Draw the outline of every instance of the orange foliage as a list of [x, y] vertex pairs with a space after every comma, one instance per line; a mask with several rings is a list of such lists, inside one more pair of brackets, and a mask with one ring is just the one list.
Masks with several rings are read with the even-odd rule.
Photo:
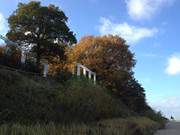
[[54, 75], [59, 72], [65, 70], [66, 70], [65, 65], [65, 61], [61, 59], [58, 57], [52, 57], [51, 61], [49, 61], [49, 67], [48, 74], [50, 75]]
[[89, 68], [93, 71], [96, 72], [100, 80], [112, 74], [112, 72], [117, 71], [124, 71], [131, 72], [132, 68], [135, 65], [134, 54], [130, 52], [129, 47], [123, 39], [117, 36], [107, 35], [109, 36], [98, 37], [88, 36], [81, 39], [79, 43], [72, 48], [67, 51], [68, 61], [69, 62], [68, 66], [71, 67], [73, 62], [81, 63]]

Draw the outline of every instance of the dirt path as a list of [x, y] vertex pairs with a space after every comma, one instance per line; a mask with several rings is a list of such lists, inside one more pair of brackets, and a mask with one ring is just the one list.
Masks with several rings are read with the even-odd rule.
[[166, 129], [160, 130], [154, 135], [180, 135], [180, 122], [170, 122], [166, 125]]

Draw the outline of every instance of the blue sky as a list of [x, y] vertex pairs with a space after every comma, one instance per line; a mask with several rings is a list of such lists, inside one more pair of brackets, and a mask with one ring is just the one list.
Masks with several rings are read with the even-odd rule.
[[[146, 94], [148, 103], [158, 110], [160, 110], [167, 116], [173, 115], [180, 120], [180, 49], [180, 16], [179, 12], [180, 2], [179, 0], [105, 0], [40, 0], [45, 5], [52, 3], [55, 4], [65, 11], [66, 15], [70, 18], [68, 24], [72, 30], [76, 33], [78, 40], [85, 35], [98, 35], [113, 34], [118, 35], [126, 39], [131, 49], [135, 54], [137, 61], [136, 67], [134, 69], [136, 77], [146, 90]], [[8, 16], [16, 9], [18, 2], [28, 2], [28, 0], [2, 0], [0, 6], [0, 33], [5, 34], [8, 28], [7, 21]]]

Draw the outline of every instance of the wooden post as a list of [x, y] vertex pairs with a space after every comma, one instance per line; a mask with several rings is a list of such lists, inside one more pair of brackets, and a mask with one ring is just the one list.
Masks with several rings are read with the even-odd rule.
[[47, 63], [44, 63], [44, 66], [43, 77], [47, 77], [48, 71], [48, 67], [49, 67]]
[[93, 81], [94, 79], [94, 84], [96, 84], [96, 74], [94, 72]]
[[83, 68], [83, 75], [86, 76], [86, 70], [87, 69]]
[[90, 80], [91, 78], [91, 71], [88, 71], [88, 76]]
[[26, 59], [26, 55], [25, 55], [24, 51], [21, 51], [21, 63], [24, 64]]
[[81, 72], [80, 71], [80, 66], [81, 65], [77, 64], [77, 76], [80, 76]]
[[[81, 67], [83, 70], [83, 74], [86, 78], [87, 76], [87, 71], [88, 73], [88, 78], [93, 80], [94, 84], [96, 84], [96, 73], [93, 72], [86, 67], [80, 64], [77, 64], [77, 76], [80, 76], [81, 74]], [[92, 76], [93, 74], [93, 78]]]

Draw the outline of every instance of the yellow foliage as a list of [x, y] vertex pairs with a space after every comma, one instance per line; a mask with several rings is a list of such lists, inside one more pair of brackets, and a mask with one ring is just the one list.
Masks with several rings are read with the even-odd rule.
[[110, 75], [113, 71], [125, 70], [126, 71], [131, 71], [132, 67], [135, 65], [134, 54], [129, 51], [129, 47], [123, 39], [117, 36], [108, 35], [108, 36], [99, 37], [89, 36], [82, 38], [79, 43], [74, 46], [73, 48], [69, 49], [65, 52], [68, 57], [68, 68], [72, 68], [74, 66], [72, 66], [74, 62], [80, 63], [86, 66], [93, 71], [97, 73], [97, 75], [101, 76], [101, 77]]

